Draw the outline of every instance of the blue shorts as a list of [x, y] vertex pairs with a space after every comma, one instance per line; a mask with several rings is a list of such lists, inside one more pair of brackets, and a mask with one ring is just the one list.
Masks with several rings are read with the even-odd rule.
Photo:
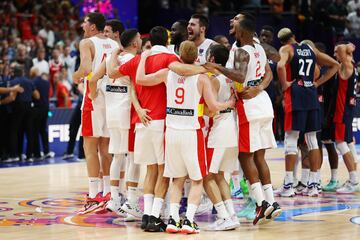
[[304, 133], [316, 131], [320, 131], [321, 129], [321, 123], [320, 112], [319, 108], [314, 110], [298, 111], [294, 111], [286, 113], [285, 114], [285, 122], [284, 127], [285, 131], [299, 131]]

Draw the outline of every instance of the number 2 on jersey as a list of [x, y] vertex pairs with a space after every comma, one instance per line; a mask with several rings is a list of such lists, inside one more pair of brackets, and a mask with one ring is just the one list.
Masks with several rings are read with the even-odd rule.
[[[300, 76], [304, 76], [308, 77], [310, 75], [310, 71], [313, 61], [313, 59], [305, 59], [305, 62], [304, 59], [299, 59], [299, 66], [300, 64], [299, 74]], [[307, 65], [306, 69], [306, 73], [305, 75], [304, 69], [306, 64]]]
[[175, 102], [177, 104], [182, 104], [184, 101], [184, 96], [185, 92], [184, 88], [180, 87], [176, 89], [175, 94], [176, 97]]
[[261, 70], [260, 61], [257, 61], [256, 66], [256, 78], [259, 78], [261, 75], [260, 68]]

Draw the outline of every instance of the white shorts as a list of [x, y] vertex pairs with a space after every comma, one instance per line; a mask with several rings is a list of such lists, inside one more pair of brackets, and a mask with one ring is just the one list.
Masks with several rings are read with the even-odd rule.
[[166, 144], [165, 151], [165, 165], [164, 176], [171, 178], [177, 178], [184, 177], [188, 175], [191, 180], [201, 180], [207, 173], [206, 159], [205, 152], [205, 142], [202, 130], [201, 129], [195, 130], [179, 130], [167, 128], [165, 134], [165, 140]]
[[108, 150], [110, 154], [118, 154], [127, 153], [128, 151], [128, 146], [129, 130], [125, 129], [115, 128], [109, 128], [109, 134], [110, 138], [109, 145], [109, 150]]
[[261, 149], [277, 148], [276, 142], [274, 136], [272, 125], [273, 118], [268, 118], [266, 119], [260, 119], [247, 122], [240, 123], [239, 128], [239, 152], [253, 153]]
[[231, 173], [237, 170], [238, 153], [238, 149], [237, 147], [234, 147], [230, 148], [207, 148], [207, 164], [209, 167], [209, 172], [216, 174], [220, 171]]
[[151, 124], [147, 127], [145, 127], [141, 124], [136, 124], [135, 130], [136, 132], [135, 136], [134, 155], [134, 160], [135, 164], [150, 165], [156, 164], [161, 165], [165, 163], [164, 158], [164, 120], [156, 120], [151, 122]]
[[95, 107], [93, 111], [82, 111], [81, 126], [81, 130], [82, 136], [87, 137], [109, 137], [109, 134], [108, 129], [106, 123], [106, 113], [105, 108], [99, 108], [95, 109]]

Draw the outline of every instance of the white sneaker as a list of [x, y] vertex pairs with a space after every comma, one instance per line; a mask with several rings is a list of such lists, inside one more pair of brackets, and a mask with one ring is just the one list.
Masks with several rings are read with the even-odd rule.
[[231, 215], [231, 220], [235, 223], [236, 227], [234, 228], [240, 227], [240, 222], [237, 216], [236, 215], [235, 213], [232, 217]]
[[195, 215], [198, 216], [196, 215], [201, 215], [206, 213], [212, 210], [213, 206], [212, 202], [211, 201], [207, 196], [208, 195], [203, 195], [200, 203], [198, 207]]
[[350, 180], [347, 180], [343, 185], [343, 186], [336, 190], [336, 193], [339, 194], [351, 194], [357, 191], [357, 189], [358, 183], [354, 183], [356, 184], [350, 182]]
[[278, 196], [285, 197], [294, 197], [295, 195], [295, 193], [293, 187], [293, 183], [287, 183], [289, 184], [284, 184], [278, 189], [274, 191], [274, 195], [280, 197]]
[[127, 201], [121, 206], [121, 210], [131, 215], [132, 215], [137, 218], [142, 218], [143, 214], [143, 213], [140, 208], [138, 204], [139, 203], [131, 203]]
[[307, 188], [307, 191], [303, 194], [306, 196], [313, 197], [317, 197], [319, 196], [319, 192], [317, 187], [317, 183], [310, 183]]
[[125, 222], [132, 222], [137, 221], [142, 219], [140, 218], [138, 218], [128, 213], [126, 213], [126, 217], [124, 219]]
[[107, 203], [106, 208], [107, 210], [115, 213], [119, 216], [122, 217], [126, 217], [126, 214], [125, 213], [121, 208], [120, 202], [117, 202], [112, 199]]
[[47, 153], [44, 157], [45, 159], [50, 158], [54, 158], [55, 154], [53, 151], [51, 151]]
[[232, 230], [236, 228], [236, 223], [235, 223], [230, 219], [232, 218], [223, 219], [225, 218], [219, 218], [214, 222], [211, 224], [210, 224], [203, 229], [206, 231], [221, 231]]

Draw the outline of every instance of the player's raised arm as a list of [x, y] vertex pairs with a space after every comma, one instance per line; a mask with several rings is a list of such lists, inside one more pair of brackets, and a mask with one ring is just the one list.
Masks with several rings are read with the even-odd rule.
[[322, 66], [327, 66], [328, 68], [327, 70], [314, 84], [316, 87], [319, 86], [327, 81], [333, 76], [334, 76], [340, 67], [340, 65], [337, 61], [326, 54], [321, 52], [315, 48], [316, 49], [313, 49], [315, 53], [317, 61], [318, 64]]
[[287, 89], [290, 86], [287, 84], [286, 73], [286, 65], [290, 59], [290, 47], [286, 45], [286, 46], [281, 47], [279, 51], [280, 55], [280, 60], [277, 65], [277, 70], [279, 81], [282, 87], [283, 91]]
[[91, 71], [92, 65], [92, 61], [91, 52], [92, 44], [90, 40], [88, 39], [85, 39], [81, 40], [79, 45], [80, 57], [80, 65], [78, 69], [73, 75], [73, 80], [75, 83], [79, 83], [81, 78], [83, 78], [89, 75]]

